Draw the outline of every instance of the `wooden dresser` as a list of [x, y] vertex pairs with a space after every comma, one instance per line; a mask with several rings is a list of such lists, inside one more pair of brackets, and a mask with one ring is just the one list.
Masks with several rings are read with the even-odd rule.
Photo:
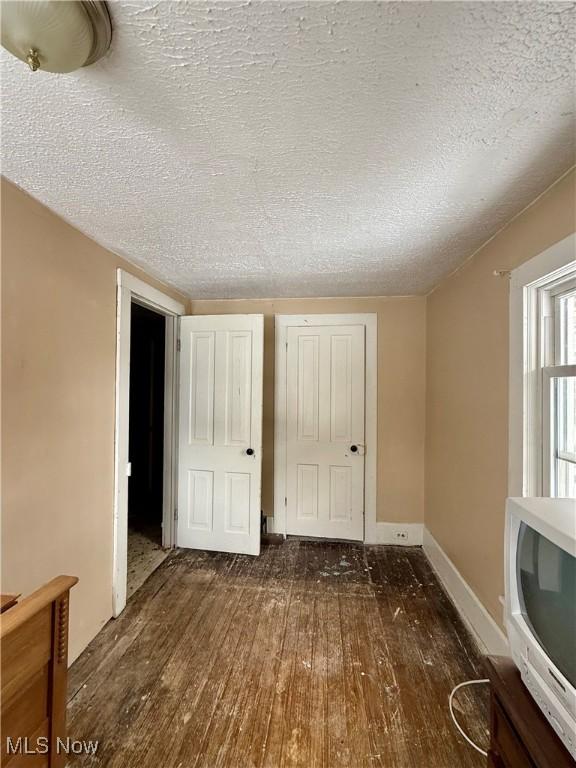
[[491, 683], [490, 745], [487, 765], [491, 768], [574, 768], [576, 764], [550, 725], [522, 682], [519, 671], [509, 657], [489, 656], [486, 660], [487, 675]]

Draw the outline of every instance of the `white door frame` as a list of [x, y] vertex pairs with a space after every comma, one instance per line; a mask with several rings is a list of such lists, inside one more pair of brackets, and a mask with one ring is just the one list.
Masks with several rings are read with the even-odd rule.
[[274, 452], [274, 515], [271, 528], [276, 533], [280, 533], [286, 536], [286, 501], [287, 469], [286, 464], [287, 336], [288, 327], [314, 326], [363, 325], [365, 329], [365, 390], [365, 441], [366, 447], [365, 462], [364, 499], [364, 542], [376, 541], [377, 485], [377, 369], [378, 365], [377, 352], [377, 313], [357, 314], [275, 315], [275, 429]]
[[163, 523], [163, 547], [174, 546], [174, 512], [176, 495], [175, 452], [177, 392], [177, 361], [176, 348], [178, 332], [178, 317], [186, 312], [184, 305], [122, 269], [117, 269], [116, 373], [115, 396], [114, 517], [113, 550], [113, 616], [118, 616], [126, 605], [127, 571], [128, 505], [129, 449], [129, 395], [130, 373], [131, 308], [133, 302], [153, 310], [166, 317], [165, 376], [164, 431]]

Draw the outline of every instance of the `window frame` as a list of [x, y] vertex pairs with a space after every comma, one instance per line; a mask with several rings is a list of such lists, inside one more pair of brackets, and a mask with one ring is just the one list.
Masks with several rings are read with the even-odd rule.
[[509, 469], [509, 496], [549, 496], [551, 475], [550, 447], [550, 395], [552, 379], [560, 375], [571, 375], [576, 366], [560, 366], [556, 364], [559, 352], [556, 340], [559, 319], [555, 310], [557, 298], [572, 290], [572, 286], [576, 287], [576, 232], [511, 272], [510, 313]]
[[566, 364], [563, 358], [562, 340], [563, 334], [561, 307], [563, 298], [576, 293], [576, 265], [573, 271], [562, 270], [562, 274], [551, 281], [544, 278], [542, 283], [535, 286], [538, 293], [538, 310], [540, 314], [538, 324], [540, 335], [537, 345], [540, 353], [537, 363], [540, 368], [539, 373], [541, 377], [539, 398], [541, 411], [541, 435], [540, 446], [541, 478], [540, 495], [547, 497], [556, 496], [555, 479], [555, 460], [562, 457], [556, 453], [556, 445], [557, 419], [553, 418], [554, 386], [553, 381], [560, 378], [576, 376], [576, 364]]

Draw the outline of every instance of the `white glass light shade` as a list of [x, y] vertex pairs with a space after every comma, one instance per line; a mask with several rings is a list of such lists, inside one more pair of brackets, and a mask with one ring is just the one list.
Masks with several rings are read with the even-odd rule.
[[3, 46], [14, 55], [35, 69], [59, 73], [71, 72], [94, 61], [102, 55], [110, 44], [111, 29], [108, 13], [103, 3], [86, 3], [75, 0], [12, 0], [1, 4], [1, 41]]

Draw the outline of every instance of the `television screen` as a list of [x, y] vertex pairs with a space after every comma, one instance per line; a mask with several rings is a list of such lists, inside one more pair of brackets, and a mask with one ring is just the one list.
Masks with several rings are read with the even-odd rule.
[[521, 610], [536, 639], [552, 662], [571, 684], [576, 688], [576, 559], [523, 522], [520, 527], [517, 554], [517, 572]]

